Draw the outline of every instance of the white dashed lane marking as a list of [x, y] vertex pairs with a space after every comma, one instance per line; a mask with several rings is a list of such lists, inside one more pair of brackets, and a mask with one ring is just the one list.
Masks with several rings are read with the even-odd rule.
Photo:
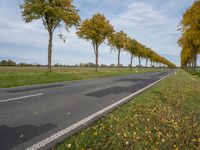
[[[40, 93], [36, 94], [30, 95], [19, 97], [13, 98], [2, 100], [0, 100], [0, 103], [12, 101], [17, 100], [24, 99], [32, 97], [40, 96], [44, 94], [43, 93]], [[19, 101], [18, 103], [20, 103]]]

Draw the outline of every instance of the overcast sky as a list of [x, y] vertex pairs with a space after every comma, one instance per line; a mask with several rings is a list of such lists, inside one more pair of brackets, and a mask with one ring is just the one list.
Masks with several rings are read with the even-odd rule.
[[[181, 34], [177, 31], [178, 26], [183, 14], [192, 3], [192, 0], [116, 0], [74, 0], [74, 5], [79, 9], [79, 13], [82, 19], [89, 18], [95, 13], [99, 12], [105, 15], [110, 21], [117, 31], [123, 30], [130, 36], [134, 38], [143, 44], [151, 48], [177, 65], [180, 65], [180, 47], [178, 47], [177, 40]], [[19, 5], [23, 3], [23, 0], [0, 0], [0, 59], [13, 59], [18, 62], [37, 63], [47, 64], [47, 55], [48, 35], [41, 22], [41, 20], [36, 21], [27, 24], [23, 22]], [[94, 54], [91, 43], [81, 39], [78, 39], [75, 33], [75, 29], [71, 29], [69, 33], [63, 29], [62, 30], [58, 30], [54, 33], [53, 50], [53, 63], [72, 64], [77, 64], [81, 63], [94, 62]], [[100, 64], [117, 64], [117, 54], [113, 52], [110, 52], [110, 48], [104, 43], [100, 48]], [[125, 65], [129, 65], [130, 57], [125, 51], [122, 55], [121, 62]], [[66, 43], [59, 39], [58, 35], [61, 32], [68, 38]], [[137, 64], [137, 60], [136, 57], [134, 63]]]

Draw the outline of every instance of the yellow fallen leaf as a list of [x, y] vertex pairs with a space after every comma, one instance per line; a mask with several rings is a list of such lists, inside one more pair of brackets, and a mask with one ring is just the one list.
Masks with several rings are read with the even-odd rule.
[[71, 144], [68, 144], [67, 147], [70, 148], [71, 146]]

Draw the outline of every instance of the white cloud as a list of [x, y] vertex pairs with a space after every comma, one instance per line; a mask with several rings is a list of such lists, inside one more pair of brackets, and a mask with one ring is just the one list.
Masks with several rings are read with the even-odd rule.
[[146, 3], [142, 2], [134, 2], [128, 6], [126, 10], [127, 11], [122, 12], [121, 15], [118, 16], [117, 19], [113, 20], [113, 22], [116, 26], [120, 26], [122, 25], [125, 27], [129, 26], [130, 27], [141, 26], [148, 25], [146, 26], [160, 25], [165, 24], [167, 21], [167, 19], [163, 16], [158, 13], [152, 6]]

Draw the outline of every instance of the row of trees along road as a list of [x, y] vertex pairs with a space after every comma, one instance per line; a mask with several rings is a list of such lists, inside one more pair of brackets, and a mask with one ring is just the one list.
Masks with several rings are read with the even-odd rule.
[[53, 34], [55, 29], [62, 26], [63, 22], [67, 31], [74, 26], [77, 28], [77, 36], [91, 42], [94, 50], [96, 61], [96, 70], [98, 70], [99, 47], [102, 43], [107, 42], [111, 47], [111, 49], [118, 52], [118, 70], [120, 66], [120, 54], [123, 50], [131, 54], [131, 70], [132, 68], [132, 64], [133, 56], [137, 56], [139, 61], [139, 67], [141, 64], [141, 59], [146, 59], [146, 65], [148, 64], [148, 60], [150, 60], [152, 65], [158, 64], [163, 65], [170, 67], [176, 67], [176, 66], [164, 58], [160, 56], [151, 49], [146, 47], [135, 40], [127, 36], [123, 31], [117, 32], [114, 29], [114, 28], [106, 18], [105, 16], [99, 13], [93, 15], [91, 19], [87, 19], [81, 22], [81, 20], [78, 14], [78, 10], [76, 8], [73, 4], [73, 0], [24, 0], [24, 4], [21, 5], [23, 20], [28, 23], [34, 20], [41, 19], [44, 26], [49, 33], [48, 56], [48, 70], [51, 71], [52, 46]]
[[196, 0], [190, 8], [184, 13], [183, 18], [181, 22], [181, 29], [182, 35], [179, 40], [178, 42], [181, 47], [182, 47], [181, 56], [181, 64], [182, 68], [187, 69], [194, 70], [192, 71], [196, 70], [198, 54], [200, 54], [200, 0]]

